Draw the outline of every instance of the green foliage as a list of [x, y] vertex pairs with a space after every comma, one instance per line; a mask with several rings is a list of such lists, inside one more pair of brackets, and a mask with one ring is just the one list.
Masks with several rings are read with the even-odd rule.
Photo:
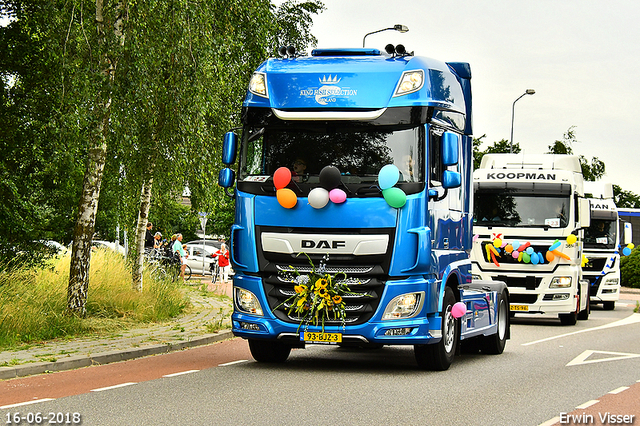
[[640, 288], [640, 251], [637, 247], [632, 250], [630, 256], [621, 256], [621, 285], [629, 287]]
[[614, 199], [615, 205], [619, 208], [640, 208], [640, 196], [630, 191], [624, 191], [621, 187], [617, 185], [613, 185], [614, 195]]
[[[579, 159], [583, 176], [585, 181], [595, 181], [603, 177], [605, 173], [605, 164], [597, 157], [592, 157], [591, 162], [581, 155], [580, 154]], [[572, 145], [578, 141], [574, 130], [576, 126], [571, 126], [563, 136], [563, 140], [557, 140], [551, 145], [549, 145], [549, 153], [554, 154], [564, 154], [573, 155], [573, 150]]]
[[[233, 217], [233, 203], [216, 184], [223, 133], [240, 124], [241, 103], [253, 70], [282, 44], [295, 44], [301, 52], [317, 42], [310, 32], [311, 16], [325, 9], [320, 1], [286, 1], [277, 8], [267, 0], [216, 0], [201, 2], [142, 0], [128, 3], [123, 47], [113, 45], [115, 37], [99, 43], [95, 20], [95, 4], [74, 0], [5, 0], [1, 9], [16, 18], [9, 26], [0, 28], [0, 84], [1, 153], [0, 170], [0, 264], [6, 265], [20, 251], [34, 252], [29, 261], [44, 258], [35, 252], [34, 240], [52, 239], [65, 243], [71, 242], [89, 143], [99, 126], [93, 111], [101, 92], [111, 93], [107, 156], [95, 223], [96, 238], [114, 240], [117, 226], [134, 236], [142, 184], [150, 175], [154, 177], [150, 216], [163, 233], [182, 232], [186, 239], [198, 229], [197, 211], [205, 211], [211, 214], [207, 231], [228, 236]], [[104, 52], [116, 47], [119, 53], [114, 81], [104, 90], [99, 64]], [[105, 28], [112, 28], [118, 1], [105, 0]], [[191, 208], [177, 206], [185, 186], [191, 191]]]
[[486, 135], [482, 135], [481, 137], [473, 139], [473, 152], [474, 170], [480, 167], [481, 162], [482, 158], [485, 154], [492, 153], [507, 153], [511, 152], [515, 153], [519, 153], [521, 150], [518, 143], [511, 145], [510, 142], [504, 139], [493, 143], [492, 145], [487, 147], [484, 151], [480, 151], [480, 146], [485, 142], [481, 139], [485, 139]]
[[69, 268], [69, 256], [52, 258], [45, 268], [21, 268], [0, 274], [0, 349], [19, 344], [87, 334], [100, 334], [117, 330], [140, 323], [162, 321], [176, 316], [186, 308], [187, 303], [182, 289], [170, 281], [155, 281], [149, 276], [144, 278], [146, 283], [143, 293], [131, 289], [131, 277], [127, 270], [123, 257], [109, 250], [101, 249], [94, 252], [92, 256], [91, 279], [91, 296], [87, 304], [87, 319], [66, 314], [66, 302]]

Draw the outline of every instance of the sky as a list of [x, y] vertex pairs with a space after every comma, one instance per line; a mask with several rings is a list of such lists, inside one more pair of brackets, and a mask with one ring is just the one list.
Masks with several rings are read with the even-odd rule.
[[528, 89], [534, 89], [536, 94], [524, 96], [515, 103], [513, 138], [525, 153], [539, 154], [548, 151], [548, 146], [560, 139], [573, 126], [577, 141], [572, 147], [575, 154], [604, 161], [606, 166], [605, 180], [640, 195], [640, 144], [635, 138], [640, 104], [640, 2], [636, 0], [593, 1], [589, 0], [473, 0], [441, 1], [426, 0], [322, 0], [327, 10], [313, 18], [312, 34], [318, 39], [318, 47], [362, 47], [364, 34], [399, 24], [407, 25], [409, 32], [386, 31], [367, 36], [365, 46], [382, 50], [387, 43], [404, 44], [407, 51], [447, 62], [469, 62], [472, 71], [473, 113], [474, 137], [486, 135], [482, 149], [501, 139], [510, 140], [513, 102]]

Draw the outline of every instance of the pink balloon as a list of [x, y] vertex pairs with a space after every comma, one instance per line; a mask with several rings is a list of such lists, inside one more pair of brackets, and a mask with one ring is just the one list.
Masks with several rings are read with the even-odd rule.
[[329, 199], [334, 203], [340, 204], [341, 203], [345, 202], [347, 197], [346, 193], [343, 190], [335, 188], [337, 189], [332, 189], [329, 193]]
[[466, 314], [466, 304], [462, 302], [456, 302], [452, 307], [452, 308], [451, 312], [453, 317], [457, 319], [460, 318]]
[[513, 258], [516, 259], [519, 257], [520, 252], [517, 250], [513, 250], [512, 255]]

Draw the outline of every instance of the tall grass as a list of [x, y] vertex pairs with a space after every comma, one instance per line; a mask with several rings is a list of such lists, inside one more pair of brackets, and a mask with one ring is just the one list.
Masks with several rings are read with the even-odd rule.
[[110, 250], [103, 249], [92, 252], [86, 319], [67, 314], [66, 307], [70, 259], [68, 255], [51, 259], [44, 267], [33, 269], [23, 268], [0, 274], [0, 349], [14, 346], [23, 343], [30, 343], [61, 338], [114, 332], [140, 323], [161, 321], [176, 316], [186, 308], [188, 301], [180, 285], [167, 281], [156, 281], [146, 272], [144, 276], [144, 290], [140, 292], [132, 289], [130, 273], [122, 256]]

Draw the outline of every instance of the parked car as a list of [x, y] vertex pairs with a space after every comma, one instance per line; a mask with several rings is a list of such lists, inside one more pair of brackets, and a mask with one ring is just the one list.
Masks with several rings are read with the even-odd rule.
[[196, 240], [188, 242], [185, 244], [192, 245], [198, 245], [202, 246], [204, 242], [205, 246], [210, 246], [215, 247], [216, 251], [220, 249], [223, 242], [218, 240], [210, 239], [205, 240], [201, 239], [202, 240]]
[[118, 244], [116, 247], [116, 243], [107, 241], [97, 240], [93, 240], [92, 243], [92, 247], [99, 248], [107, 248], [117, 252], [124, 256], [126, 252], [124, 246]]
[[56, 241], [50, 240], [41, 240], [38, 242], [42, 244], [45, 246], [49, 249], [53, 251], [57, 254], [64, 254], [68, 251], [67, 247]]
[[[202, 243], [198, 244], [187, 243], [187, 250], [189, 254], [186, 261], [187, 265], [189, 265], [193, 274], [204, 275], [210, 275], [211, 265], [216, 262], [214, 255], [218, 250], [215, 246], [207, 244], [203, 245]], [[202, 268], [204, 263], [204, 269]]]

